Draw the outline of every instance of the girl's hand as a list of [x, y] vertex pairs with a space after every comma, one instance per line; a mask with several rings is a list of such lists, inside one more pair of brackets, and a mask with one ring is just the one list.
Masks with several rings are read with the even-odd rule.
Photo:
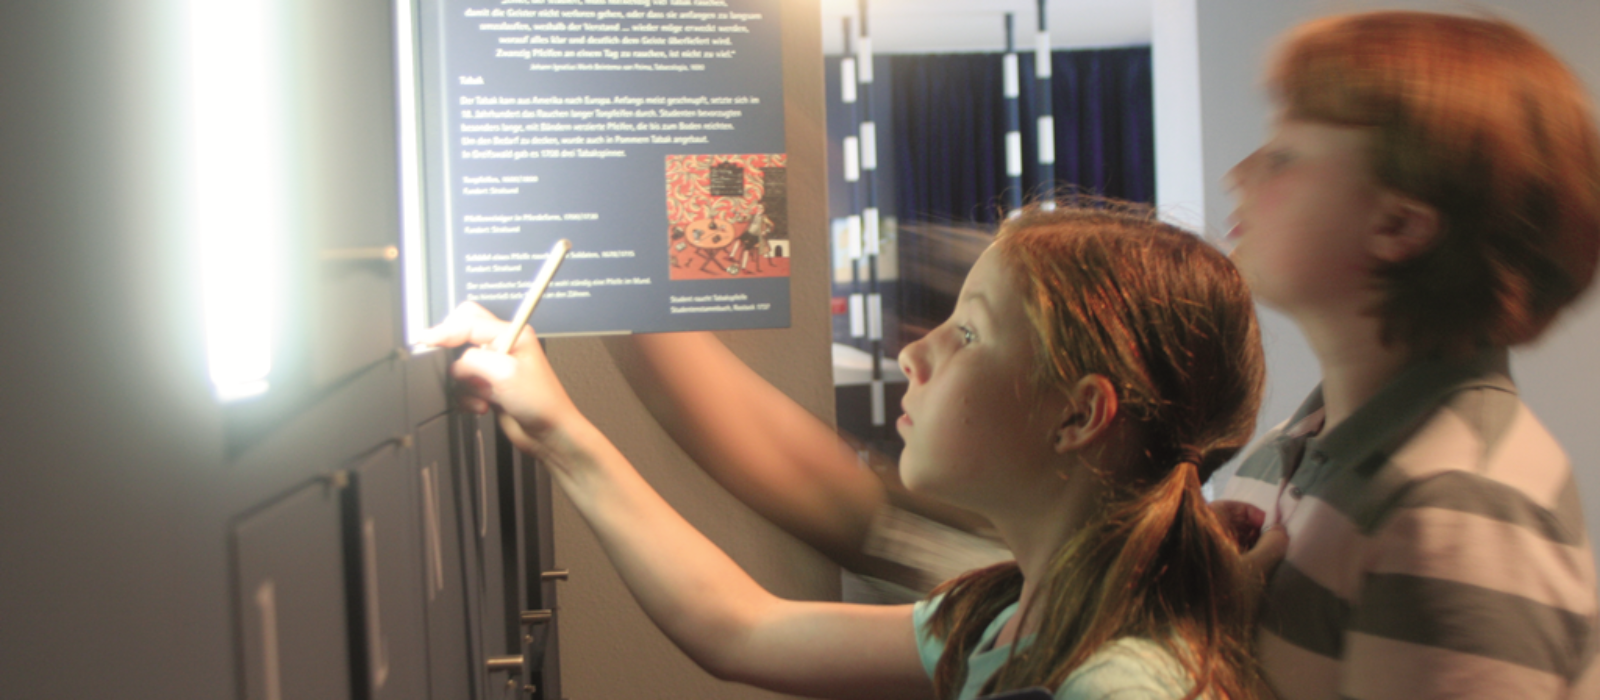
[[497, 409], [502, 427], [517, 447], [538, 457], [595, 534], [637, 601], [670, 639], [715, 676], [782, 692], [817, 697], [932, 697], [932, 685], [920, 661], [909, 606], [847, 606], [836, 603], [784, 601], [772, 595], [672, 509], [633, 468], [624, 455], [579, 413], [554, 375], [532, 332], [522, 332], [508, 355], [484, 349], [509, 326], [470, 302], [460, 307], [423, 338], [427, 344], [444, 347], [470, 346], [450, 370], [458, 383], [462, 408], [478, 412]]
[[421, 340], [425, 344], [446, 348], [470, 345], [451, 368], [451, 375], [458, 383], [458, 403], [463, 410], [481, 414], [495, 407], [503, 416], [501, 423], [514, 443], [525, 451], [541, 454], [571, 441], [558, 439], [584, 421], [552, 370], [531, 328], [521, 332], [507, 355], [486, 349], [509, 325], [476, 303], [468, 302], [458, 307], [439, 325], [427, 331]]

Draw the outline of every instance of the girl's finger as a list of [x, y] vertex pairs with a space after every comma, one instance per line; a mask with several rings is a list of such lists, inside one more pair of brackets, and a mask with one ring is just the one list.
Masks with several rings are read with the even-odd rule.
[[456, 394], [465, 397], [471, 397], [486, 401], [492, 400], [493, 388], [489, 383], [478, 377], [471, 377], [458, 381], [456, 387]]
[[452, 311], [452, 315], [458, 315], [464, 317], [493, 320], [498, 320], [498, 318], [484, 307], [476, 302], [468, 301], [459, 305]]
[[499, 335], [506, 324], [483, 307], [473, 302], [467, 302], [454, 309], [447, 318], [438, 325], [425, 331], [420, 340], [423, 344], [441, 347], [456, 347], [464, 344], [485, 345]]
[[452, 314], [438, 324], [424, 331], [420, 339], [421, 344], [439, 347], [455, 347], [469, 342], [470, 334], [470, 326], [462, 317]]
[[520, 424], [511, 415], [501, 412], [498, 417], [498, 423], [502, 431], [510, 441], [520, 449], [527, 451], [534, 449], [535, 443], [528, 435]]
[[459, 357], [451, 366], [450, 370], [452, 378], [464, 382], [477, 382], [486, 387], [491, 387], [497, 383], [515, 375], [516, 361], [513, 357], [476, 348], [470, 348]]

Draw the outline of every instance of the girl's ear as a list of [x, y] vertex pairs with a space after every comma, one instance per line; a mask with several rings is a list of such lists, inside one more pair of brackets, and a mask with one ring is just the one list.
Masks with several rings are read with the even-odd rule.
[[1440, 232], [1440, 219], [1438, 211], [1432, 206], [1407, 195], [1392, 191], [1385, 191], [1381, 196], [1379, 214], [1382, 218], [1367, 244], [1368, 252], [1377, 260], [1386, 263], [1398, 263], [1415, 257], [1433, 246]]
[[1066, 391], [1067, 400], [1054, 433], [1054, 449], [1059, 454], [1076, 451], [1095, 443], [1110, 430], [1117, 416], [1119, 408], [1118, 398], [1114, 385], [1106, 377], [1096, 374], [1088, 374]]

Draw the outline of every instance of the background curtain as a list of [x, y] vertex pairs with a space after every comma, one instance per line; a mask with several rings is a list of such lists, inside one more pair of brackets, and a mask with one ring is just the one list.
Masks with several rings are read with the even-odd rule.
[[[896, 213], [901, 223], [994, 223], [1000, 220], [1008, 183], [1004, 159], [1005, 118], [1000, 54], [893, 55], [889, 60], [893, 91], [889, 157], [895, 160]], [[1056, 185], [1124, 199], [1154, 203], [1154, 149], [1150, 50], [1144, 47], [1054, 52], [1053, 57], [1053, 106], [1055, 114]], [[1033, 53], [1020, 53], [1024, 198], [1044, 190], [1038, 180], [1036, 123], [1031, 116], [1036, 91]]]
[[[885, 344], [891, 354], [950, 315], [963, 278], [977, 254], [987, 246], [995, 224], [1003, 218], [1010, 181], [1005, 172], [1005, 118], [1001, 54], [892, 55], [887, 61], [890, 101], [885, 157], [893, 164], [881, 173], [890, 192], [884, 209], [898, 218], [898, 279], [883, 286], [887, 313]], [[1155, 188], [1151, 63], [1149, 47], [1054, 52], [1052, 67], [1056, 187], [1154, 204]], [[1036, 119], [1031, 116], [1037, 99], [1033, 53], [1020, 53], [1024, 201], [1043, 196], [1051, 186], [1038, 180]]]

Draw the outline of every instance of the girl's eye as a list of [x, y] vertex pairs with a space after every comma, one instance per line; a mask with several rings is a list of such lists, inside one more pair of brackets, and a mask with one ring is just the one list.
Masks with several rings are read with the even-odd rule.
[[958, 326], [958, 330], [961, 336], [963, 344], [969, 344], [975, 341], [975, 334], [973, 330], [966, 326]]

